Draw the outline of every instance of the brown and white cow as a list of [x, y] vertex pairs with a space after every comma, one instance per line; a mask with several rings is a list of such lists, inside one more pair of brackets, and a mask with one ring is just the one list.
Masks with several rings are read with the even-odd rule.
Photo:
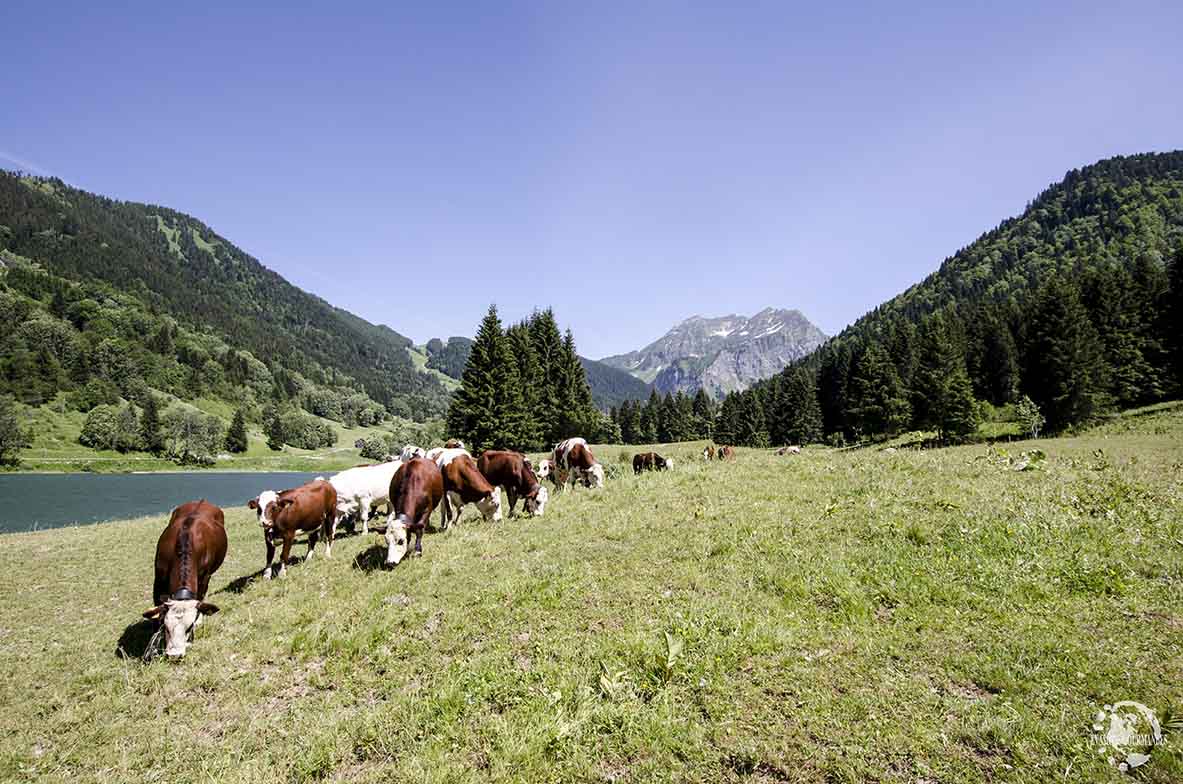
[[486, 450], [477, 461], [477, 467], [481, 474], [495, 487], [504, 488], [509, 502], [509, 513], [512, 517], [518, 498], [523, 498], [526, 513], [537, 518], [543, 515], [549, 494], [533, 471], [527, 458], [520, 453], [512, 451]]
[[302, 486], [281, 492], [265, 491], [246, 505], [257, 512], [258, 520], [264, 531], [267, 559], [263, 574], [265, 579], [272, 578], [272, 564], [275, 554], [275, 536], [281, 536], [283, 543], [278, 576], [283, 577], [286, 573], [286, 564], [297, 533], [301, 531], [308, 531], [308, 550], [304, 560], [311, 560], [320, 534], [326, 537], [326, 557], [330, 557], [338, 516], [336, 491], [330, 482], [319, 478]]
[[386, 562], [388, 566], [397, 565], [407, 553], [410, 533], [414, 533], [416, 537], [414, 556], [422, 556], [421, 543], [423, 532], [434, 510], [444, 496], [443, 479], [439, 467], [432, 461], [422, 458], [414, 458], [407, 463], [402, 464], [392, 479], [389, 490], [391, 510], [385, 533], [388, 548]]
[[450, 439], [445, 442], [444, 448], [449, 449], [466, 449], [465, 445], [461, 440], [457, 439]]
[[634, 473], [638, 475], [643, 471], [658, 471], [667, 470], [673, 467], [673, 463], [672, 459], [667, 459], [654, 452], [649, 452], [645, 453], [639, 453], [633, 457], [633, 463]]
[[801, 454], [801, 447], [797, 445], [786, 445], [778, 449], [775, 454], [779, 456]]
[[716, 459], [716, 448], [712, 445], [707, 445], [703, 451], [703, 459], [707, 461], [712, 461]]
[[572, 487], [577, 481], [581, 481], [585, 487], [602, 487], [604, 483], [604, 468], [597, 462], [584, 438], [574, 437], [560, 442], [553, 450], [552, 480], [559, 489], [570, 483]]
[[730, 460], [735, 458], [736, 454], [734, 447], [727, 445], [718, 448], [717, 453], [717, 460]]
[[442, 527], [446, 529], [453, 520], [459, 521], [461, 509], [467, 503], [475, 503], [486, 520], [496, 522], [502, 520], [500, 492], [479, 472], [473, 457], [461, 448], [444, 449], [434, 460], [443, 475], [444, 494]]
[[169, 522], [158, 541], [155, 555], [152, 600], [158, 604], [142, 615], [163, 625], [166, 656], [182, 658], [191, 643], [191, 636], [202, 616], [218, 612], [219, 608], [204, 601], [210, 579], [224, 561], [228, 546], [223, 510], [203, 499], [186, 503], [174, 509]]

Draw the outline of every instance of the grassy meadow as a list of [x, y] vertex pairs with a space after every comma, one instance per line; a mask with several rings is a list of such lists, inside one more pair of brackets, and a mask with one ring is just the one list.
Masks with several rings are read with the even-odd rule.
[[[677, 461], [672, 472], [634, 477], [622, 459], [643, 448], [598, 447], [610, 475], [606, 489], [554, 496], [544, 519], [485, 524], [470, 506], [458, 527], [425, 536], [423, 557], [383, 571], [381, 536], [350, 536], [275, 582], [258, 579], [265, 549], [253, 516], [245, 507], [227, 510], [230, 552], [207, 597], [222, 610], [207, 620], [184, 662], [142, 661], [154, 544], [167, 515], [95, 526], [0, 536], [0, 780], [227, 782], [663, 781], [910, 782], [1183, 781], [1183, 734], [1173, 733], [1131, 777], [1109, 766], [1089, 741], [1092, 716], [1103, 704], [1134, 699], [1164, 713], [1183, 710], [1183, 407], [1135, 413], [1075, 437], [922, 451], [808, 449], [794, 458], [741, 449], [733, 464], [703, 464], [695, 444], [657, 448]], [[1021, 451], [1038, 447], [1048, 458], [1016, 472]]]

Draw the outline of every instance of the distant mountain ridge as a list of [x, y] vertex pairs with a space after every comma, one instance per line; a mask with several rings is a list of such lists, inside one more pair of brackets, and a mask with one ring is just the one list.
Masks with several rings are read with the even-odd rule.
[[680, 391], [691, 393], [701, 388], [718, 399], [729, 392], [744, 390], [756, 382], [779, 372], [789, 364], [806, 356], [826, 340], [827, 336], [798, 310], [769, 307], [750, 317], [736, 315], [708, 318], [696, 315], [678, 324], [663, 336], [640, 350], [601, 359], [602, 363], [629, 373], [643, 382], [651, 383], [661, 394]]

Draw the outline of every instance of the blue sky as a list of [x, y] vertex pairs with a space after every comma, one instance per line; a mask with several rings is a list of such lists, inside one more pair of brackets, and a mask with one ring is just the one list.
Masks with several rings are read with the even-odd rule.
[[490, 301], [510, 320], [551, 304], [586, 356], [598, 357], [641, 347], [692, 314], [754, 313], [766, 306], [797, 307], [831, 334], [935, 269], [943, 259], [1022, 207], [1066, 171], [1112, 155], [1183, 148], [1183, 58], [1178, 55], [1183, 3], [796, 4], [790, 3], [347, 3], [306, 7], [205, 3], [199, 8], [8, 1], [0, 13], [5, 31], [0, 56], [0, 165], [45, 173], [113, 197], [168, 205], [196, 216], [296, 284], [421, 342], [433, 336], [471, 335]]

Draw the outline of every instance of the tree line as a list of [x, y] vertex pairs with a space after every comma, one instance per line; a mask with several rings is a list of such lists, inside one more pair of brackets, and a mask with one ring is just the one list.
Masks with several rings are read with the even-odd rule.
[[619, 432], [611, 419], [596, 408], [570, 329], [562, 334], [551, 309], [533, 313], [529, 318], [504, 329], [495, 305], [490, 307], [473, 341], [459, 389], [454, 393], [447, 417], [448, 433], [464, 440], [471, 449], [505, 448], [519, 450], [540, 450], [571, 436], [581, 436], [591, 441], [618, 442]]

